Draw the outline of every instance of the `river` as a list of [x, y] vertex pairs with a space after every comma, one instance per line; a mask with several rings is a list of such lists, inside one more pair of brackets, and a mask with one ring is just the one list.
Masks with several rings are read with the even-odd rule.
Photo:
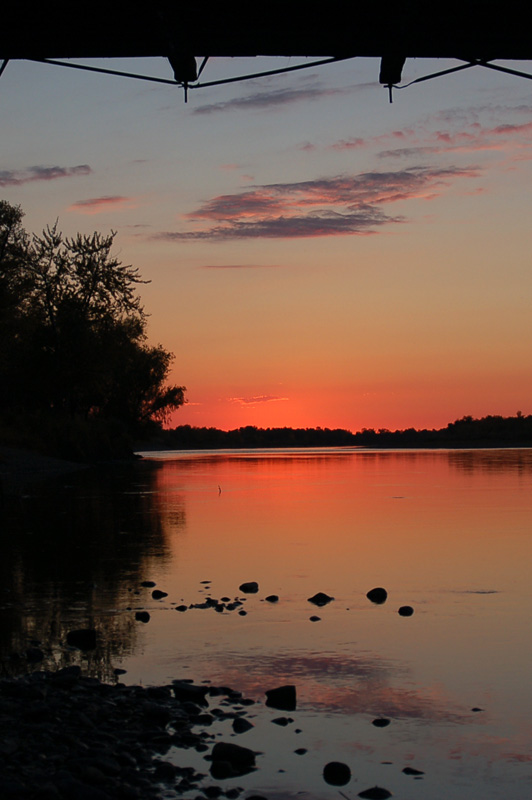
[[[244, 708], [252, 729], [235, 735], [228, 719], [211, 725], [213, 736], [260, 751], [254, 773], [222, 783], [271, 798], [353, 798], [375, 784], [406, 800], [528, 799], [532, 795], [531, 638], [532, 600], [532, 450], [386, 451], [340, 448], [308, 450], [145, 452], [141, 461], [77, 473], [35, 486], [9, 500], [2, 513], [0, 577], [0, 657], [4, 675], [28, 669], [23, 653], [36, 646], [45, 653], [44, 662], [29, 668], [53, 668], [79, 662], [87, 673], [112, 681], [118, 668], [125, 683], [160, 684], [183, 678], [230, 686], [259, 702]], [[289, 713], [264, 706], [265, 691], [287, 683], [297, 687], [297, 708]], [[77, 627], [97, 630], [97, 649], [83, 653], [66, 645], [66, 634]], [[348, 765], [352, 778], [340, 787], [325, 782], [322, 768], [332, 760]], [[208, 772], [202, 752], [170, 753], [177, 763]], [[387, 589], [386, 603], [372, 604], [366, 593], [377, 586]], [[308, 600], [319, 591], [334, 599], [319, 607]], [[257, 593], [246, 593], [239, 588], [244, 582], [258, 582]], [[397, 613], [404, 605], [414, 610], [409, 617]], [[158, 600], [151, 595], [155, 588], [166, 594]]]

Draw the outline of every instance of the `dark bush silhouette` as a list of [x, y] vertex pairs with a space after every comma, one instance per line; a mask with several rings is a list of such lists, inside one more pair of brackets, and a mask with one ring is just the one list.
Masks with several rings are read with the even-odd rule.
[[2, 200], [0, 206], [0, 409], [5, 425], [16, 418], [40, 420], [38, 426], [45, 429], [58, 423], [70, 428], [81, 420], [111, 420], [120, 424], [125, 432], [134, 433], [151, 421], [161, 421], [184, 402], [184, 387], [164, 385], [173, 356], [160, 345], [152, 346], [146, 342], [146, 316], [137, 291], [138, 285], [144, 283], [135, 267], [123, 265], [111, 252], [116, 233], [83, 235], [67, 238], [59, 231], [57, 223], [37, 235], [29, 236], [22, 226], [23, 211]]

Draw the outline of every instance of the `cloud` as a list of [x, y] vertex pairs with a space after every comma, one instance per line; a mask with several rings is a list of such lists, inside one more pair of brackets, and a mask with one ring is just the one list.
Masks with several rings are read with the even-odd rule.
[[123, 210], [127, 210], [136, 207], [136, 198], [124, 196], [104, 196], [100, 197], [76, 201], [66, 210], [78, 212], [85, 214], [96, 214], [106, 211], [110, 209], [118, 211]]
[[244, 406], [254, 405], [264, 403], [283, 401], [289, 400], [287, 397], [274, 396], [270, 395], [258, 395], [260, 396], [245, 397], [247, 398], [239, 397], [234, 397], [228, 398], [230, 402], [234, 402]]
[[380, 206], [401, 200], [417, 198], [432, 199], [457, 179], [478, 177], [479, 171], [475, 166], [449, 167], [414, 166], [394, 171], [377, 171], [297, 182], [262, 185], [250, 190], [240, 190], [232, 194], [217, 196], [205, 202], [196, 210], [185, 215], [187, 221], [211, 223], [192, 230], [155, 234], [155, 238], [167, 240], [217, 240], [263, 238], [303, 238], [374, 233], [375, 229], [385, 224], [403, 222], [404, 217], [387, 215]]
[[42, 166], [34, 166], [21, 170], [0, 170], [0, 186], [16, 186], [25, 184], [29, 182], [56, 180], [61, 178], [85, 176], [92, 173], [91, 167], [87, 164], [70, 167], [66, 167], [52, 166], [48, 167]]
[[286, 88], [269, 91], [263, 91], [217, 103], [199, 106], [194, 109], [193, 114], [209, 114], [218, 112], [240, 110], [259, 110], [283, 107], [287, 105], [310, 100], [317, 100], [327, 96], [334, 96], [353, 92], [353, 88], [322, 88], [316, 85], [297, 88]]
[[203, 264], [195, 269], [278, 269], [280, 264]]
[[407, 148], [399, 148], [381, 151], [377, 154], [379, 158], [415, 158], [424, 157], [435, 152], [439, 152], [439, 148], [429, 147], [409, 147]]

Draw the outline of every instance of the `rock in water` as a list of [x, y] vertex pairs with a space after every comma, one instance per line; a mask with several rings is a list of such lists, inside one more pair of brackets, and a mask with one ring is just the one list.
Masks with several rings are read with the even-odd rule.
[[238, 734], [241, 734], [246, 732], [254, 727], [251, 722], [241, 717], [238, 717], [233, 720], [232, 727], [233, 731]]
[[387, 726], [391, 724], [389, 719], [380, 717], [373, 720], [372, 723], [375, 727], [383, 728]]
[[334, 600], [334, 597], [329, 596], [323, 592], [319, 592], [309, 599], [308, 597], [308, 601], [320, 607], [325, 605]]
[[266, 702], [266, 706], [281, 710], [292, 711], [296, 709], [296, 687], [293, 685], [285, 685], [265, 692], [267, 698]]
[[377, 604], [383, 604], [386, 600], [388, 595], [386, 590], [380, 586], [369, 591], [366, 596], [372, 603]]
[[401, 606], [398, 610], [398, 614], [404, 617], [408, 617], [413, 615], [414, 611], [414, 609], [410, 606]]
[[150, 616], [149, 612], [145, 611], [137, 611], [135, 614], [135, 618], [136, 620], [144, 623], [148, 623], [150, 620]]
[[77, 629], [79, 630], [74, 630], [67, 633], [67, 644], [78, 648], [85, 651], [96, 649], [96, 631], [92, 629]]
[[335, 786], [342, 786], [348, 784], [351, 778], [351, 771], [347, 764], [339, 762], [330, 762], [323, 768], [323, 777], [326, 783]]
[[275, 603], [279, 601], [279, 596], [275, 595], [270, 595], [266, 597], [265, 600], [270, 603]]
[[156, 589], [152, 591], [152, 597], [155, 599], [161, 599], [168, 596], [168, 593], [161, 590]]
[[392, 796], [392, 793], [381, 787], [375, 786], [370, 788], [359, 793], [358, 796], [367, 800], [386, 800]]
[[191, 701], [202, 706], [207, 706], [206, 694], [209, 692], [209, 687], [204, 686], [200, 686], [183, 681], [175, 680], [172, 683], [172, 690], [176, 699], [183, 701]]
[[254, 594], [258, 592], [259, 586], [257, 582], [252, 581], [250, 582], [245, 582], [239, 586], [239, 590], [244, 593], [250, 593]]
[[249, 749], [232, 743], [219, 742], [213, 746], [211, 757], [212, 762], [211, 773], [216, 779], [222, 779], [246, 774], [255, 768], [255, 752]]

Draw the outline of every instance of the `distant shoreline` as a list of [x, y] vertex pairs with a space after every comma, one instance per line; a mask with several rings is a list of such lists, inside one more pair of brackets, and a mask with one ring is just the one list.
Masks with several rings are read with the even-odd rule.
[[478, 419], [467, 416], [448, 424], [445, 428], [428, 430], [409, 429], [392, 431], [385, 429], [363, 429], [356, 433], [343, 429], [315, 428], [259, 428], [251, 426], [225, 431], [216, 428], [196, 427], [185, 425], [169, 430], [163, 430], [149, 442], [138, 443], [137, 451], [150, 449], [191, 450], [294, 448], [359, 446], [374, 449], [419, 449], [518, 448], [532, 447], [532, 416], [524, 416], [519, 411], [515, 417], [490, 416]]

